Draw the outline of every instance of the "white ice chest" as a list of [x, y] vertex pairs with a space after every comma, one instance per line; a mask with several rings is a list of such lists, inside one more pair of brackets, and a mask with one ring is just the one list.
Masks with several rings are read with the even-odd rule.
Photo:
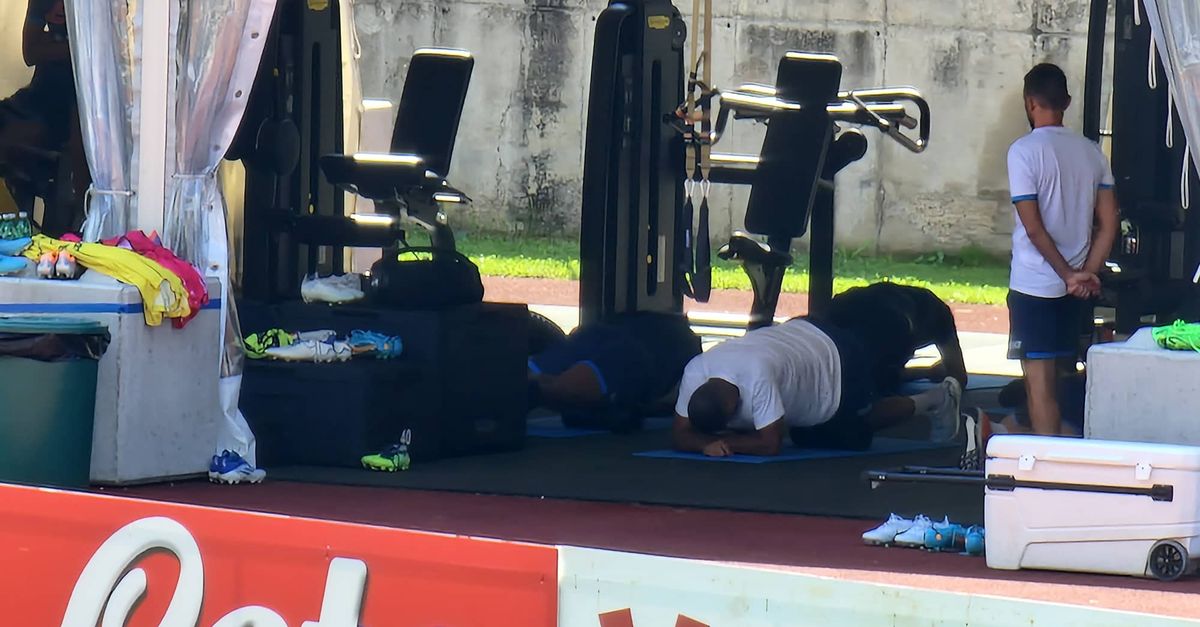
[[1142, 576], [1159, 576], [1151, 567], [1151, 554], [1168, 557], [1182, 551], [1185, 572], [1192, 570], [1191, 558], [1200, 548], [1200, 447], [1033, 436], [997, 436], [990, 439], [987, 448], [985, 507], [986, 560], [989, 567], [999, 569], [1044, 569]]
[[106, 324], [112, 340], [99, 364], [90, 481], [102, 484], [126, 484], [158, 481], [206, 473], [215, 444], [221, 412], [218, 391], [219, 371], [220, 287], [214, 279], [209, 281], [210, 304], [182, 330], [172, 328], [168, 319], [159, 327], [148, 327], [144, 321], [142, 299], [137, 289], [90, 270], [78, 281], [0, 278], [0, 315], [43, 315], [84, 318]]

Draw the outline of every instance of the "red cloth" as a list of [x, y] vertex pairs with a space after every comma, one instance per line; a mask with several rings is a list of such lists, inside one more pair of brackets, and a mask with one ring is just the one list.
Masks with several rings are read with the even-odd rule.
[[199, 312], [210, 300], [204, 276], [193, 265], [179, 258], [172, 252], [162, 246], [157, 234], [150, 236], [141, 231], [131, 231], [123, 236], [103, 241], [105, 245], [128, 248], [147, 258], [160, 264], [167, 270], [178, 276], [188, 294], [188, 302], [191, 313], [187, 318], [176, 318], [171, 320], [174, 328], [181, 329], [196, 316]]

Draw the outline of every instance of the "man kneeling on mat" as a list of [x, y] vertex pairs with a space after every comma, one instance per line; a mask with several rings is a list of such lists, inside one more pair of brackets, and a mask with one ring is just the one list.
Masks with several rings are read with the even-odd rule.
[[[564, 424], [570, 427], [607, 428], [617, 432], [631, 431], [640, 427], [646, 413], [668, 413], [673, 392], [687, 363], [701, 352], [701, 342], [691, 329], [686, 316], [645, 312], [617, 314], [608, 320], [578, 328], [563, 341], [530, 358], [528, 363], [530, 407], [544, 406], [561, 412]], [[666, 401], [660, 410], [655, 407], [656, 401]]]
[[939, 386], [915, 396], [876, 399], [873, 360], [855, 336], [827, 322], [795, 318], [783, 324], [753, 331], [740, 338], [730, 339], [692, 360], [684, 371], [676, 407], [673, 435], [675, 449], [720, 457], [734, 454], [775, 455], [781, 451], [786, 430], [797, 447], [851, 450], [868, 450], [876, 431], [922, 415], [931, 419], [931, 440], [948, 441], [956, 437], [961, 425], [959, 409], [962, 390], [957, 380], [948, 377]]
[[[949, 306], [928, 289], [887, 282], [881, 282], [862, 287], [852, 288], [835, 296], [823, 317], [835, 325], [852, 333], [872, 353], [875, 370], [876, 393], [883, 397], [894, 394], [905, 381], [917, 379], [941, 380], [948, 376], [954, 377], [965, 390], [968, 376], [953, 314]], [[907, 365], [917, 350], [932, 345], [937, 347], [941, 359], [934, 366], [910, 369]]]

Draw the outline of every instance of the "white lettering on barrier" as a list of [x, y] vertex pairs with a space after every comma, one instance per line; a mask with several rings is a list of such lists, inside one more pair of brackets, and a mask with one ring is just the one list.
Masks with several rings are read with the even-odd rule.
[[[125, 571], [148, 551], [167, 550], [179, 560], [180, 572], [174, 593], [159, 627], [192, 627], [198, 623], [204, 596], [204, 573], [200, 550], [191, 534], [179, 522], [163, 517], [150, 517], [130, 523], [116, 532], [97, 549], [77, 580], [61, 623], [62, 627], [94, 627], [104, 614], [100, 627], [120, 627], [126, 624], [135, 606], [147, 589], [146, 573], [140, 568]], [[358, 627], [367, 574], [366, 564], [358, 559], [334, 558], [329, 566], [319, 621], [305, 621], [301, 627]], [[215, 623], [212, 627], [289, 627], [277, 612], [261, 606], [247, 606], [230, 612]]]

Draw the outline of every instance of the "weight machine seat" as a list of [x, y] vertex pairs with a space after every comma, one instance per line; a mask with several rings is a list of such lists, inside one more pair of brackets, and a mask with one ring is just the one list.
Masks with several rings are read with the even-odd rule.
[[455, 142], [474, 65], [473, 57], [467, 51], [451, 49], [420, 49], [412, 56], [397, 114], [389, 154], [326, 155], [321, 158], [321, 168], [330, 182], [338, 187], [376, 201], [395, 201], [419, 191], [433, 200], [444, 194], [446, 200], [462, 202], [466, 197], [446, 184]]
[[739, 261], [747, 265], [755, 265], [770, 268], [787, 267], [793, 263], [793, 256], [787, 251], [782, 251], [774, 249], [768, 245], [757, 241], [741, 233], [734, 233], [729, 242], [720, 248], [718, 255], [721, 259], [729, 261]]

